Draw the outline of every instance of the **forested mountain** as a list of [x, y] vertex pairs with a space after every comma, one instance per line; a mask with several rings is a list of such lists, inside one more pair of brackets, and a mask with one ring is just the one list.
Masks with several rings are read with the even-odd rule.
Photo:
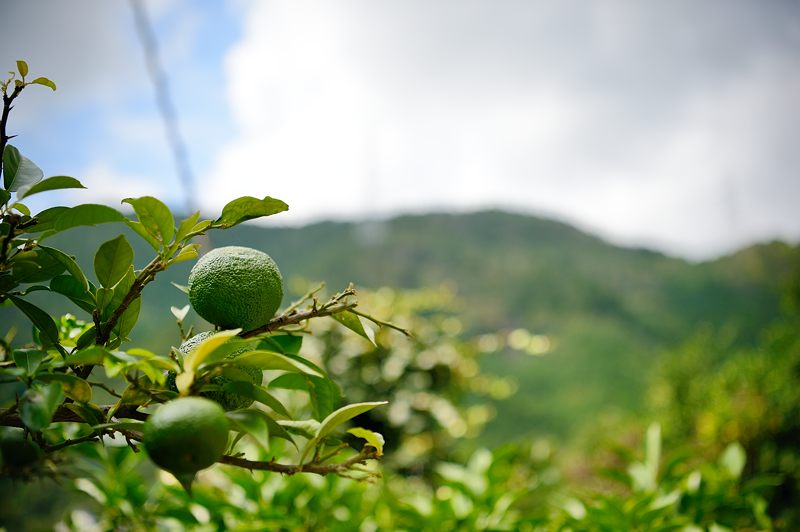
[[[298, 228], [281, 228], [247, 225], [215, 234], [203, 246], [245, 245], [267, 251], [278, 263], [291, 294], [319, 281], [325, 281], [331, 291], [343, 288], [351, 281], [365, 288], [390, 286], [402, 289], [445, 284], [458, 293], [463, 308], [458, 316], [467, 335], [494, 333], [501, 339], [517, 328], [546, 339], [546, 348], [532, 356], [523, 350], [501, 347], [483, 358], [485, 369], [516, 377], [520, 392], [509, 402], [499, 405], [495, 434], [546, 432], [568, 436], [583, 421], [614, 407], [631, 413], [641, 406], [650, 368], [661, 352], [679, 345], [701, 329], [724, 330], [733, 343], [750, 344], [758, 338], [759, 331], [780, 313], [780, 290], [800, 264], [800, 248], [777, 242], [754, 246], [710, 262], [692, 263], [649, 250], [618, 247], [563, 223], [494, 210], [465, 214], [434, 214], [396, 217], [392, 220], [356, 223], [326, 222]], [[134, 343], [161, 351], [178, 340], [169, 306], [183, 306], [188, 299], [169, 283], [185, 284], [191, 262], [164, 273], [146, 291]], [[75, 254], [89, 272], [93, 251], [86, 246], [126, 231], [117, 225], [77, 229], [58, 236], [57, 247]], [[136, 267], [142, 267], [149, 259], [149, 249], [134, 235], [128, 236], [136, 251]], [[3, 323], [11, 323], [15, 309], [2, 309]], [[33, 298], [53, 310], [44, 293]], [[64, 305], [56, 310], [81, 313]], [[99, 235], [87, 239], [87, 231]]]

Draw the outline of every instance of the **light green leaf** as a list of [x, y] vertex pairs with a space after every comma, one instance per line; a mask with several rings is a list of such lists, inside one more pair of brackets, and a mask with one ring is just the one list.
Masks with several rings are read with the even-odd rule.
[[96, 365], [102, 364], [106, 358], [112, 356], [108, 350], [100, 346], [94, 345], [68, 356], [65, 363], [71, 366]]
[[17, 193], [19, 199], [46, 191], [66, 189], [86, 189], [76, 178], [65, 176], [53, 176], [41, 181], [36, 184], [20, 187]]
[[278, 423], [289, 432], [303, 437], [312, 441], [319, 428], [320, 424], [318, 421], [312, 419], [310, 420], [300, 420], [296, 421], [292, 420], [279, 420]]
[[84, 380], [74, 375], [59, 373], [53, 373], [51, 374], [46, 373], [38, 375], [37, 380], [47, 383], [61, 383], [64, 395], [73, 400], [83, 403], [91, 402], [92, 394], [92, 390], [90, 385]]
[[19, 349], [13, 351], [13, 360], [17, 367], [24, 369], [27, 376], [34, 376], [42, 362], [46, 354], [41, 351], [33, 349]]
[[186, 372], [193, 372], [200, 368], [214, 351], [230, 339], [236, 336], [242, 329], [233, 329], [235, 330], [220, 331], [199, 343], [197, 347], [187, 354], [184, 360], [184, 368]]
[[50, 315], [41, 309], [30, 303], [14, 296], [8, 296], [11, 301], [30, 319], [50, 345], [60, 348], [58, 328]]
[[46, 209], [35, 215], [36, 220], [36, 224], [28, 228], [27, 231], [33, 233], [37, 233], [52, 230], [58, 218], [65, 212], [69, 210], [69, 207], [59, 206]]
[[345, 311], [329, 316], [333, 319], [367, 340], [374, 345], [376, 345], [374, 332], [370, 327], [365, 325], [361, 317], [349, 311]]
[[198, 256], [199, 244], [191, 244], [183, 249], [180, 253], [169, 261], [169, 264], [172, 264], [189, 260], [195, 260]]
[[37, 84], [45, 86], [51, 88], [54, 92], [56, 89], [56, 85], [54, 82], [49, 79], [45, 77], [39, 77], [30, 82], [32, 84]]
[[96, 307], [103, 317], [108, 315], [109, 306], [114, 296], [114, 289], [99, 287], [101, 288], [97, 288], [95, 296], [96, 302]]
[[24, 204], [18, 201], [17, 201], [10, 207], [16, 210], [23, 215], [28, 216], [30, 216], [31, 212], [29, 208]]
[[95, 273], [101, 285], [106, 288], [110, 288], [114, 286], [121, 280], [132, 265], [134, 254], [133, 250], [124, 235], [119, 236], [102, 244], [95, 255], [94, 262]]
[[161, 250], [162, 245], [155, 236], [149, 233], [147, 229], [143, 224], [139, 222], [125, 219], [125, 223], [132, 229], [150, 245], [157, 252]]
[[224, 228], [229, 228], [248, 220], [273, 215], [288, 210], [288, 205], [282, 201], [268, 196], [262, 199], [258, 199], [254, 197], [245, 196], [235, 199], [224, 206], [221, 216], [214, 222]]
[[53, 232], [48, 232], [47, 236], [75, 227], [84, 226], [92, 226], [105, 223], [118, 222], [125, 222], [126, 218], [120, 213], [114, 209], [105, 205], [89, 204], [84, 204], [70, 208], [62, 213], [55, 222]]
[[737, 442], [733, 442], [726, 447], [719, 460], [720, 464], [727, 472], [731, 478], [737, 479], [740, 477], [746, 463], [746, 453], [741, 444]]
[[347, 405], [335, 411], [323, 420], [316, 436], [317, 440], [321, 440], [328, 435], [339, 426], [351, 419], [363, 413], [383, 405], [388, 404], [388, 401], [379, 401], [377, 402], [366, 402]]
[[175, 241], [179, 242], [184, 239], [184, 237], [190, 233], [192, 229], [196, 225], [200, 215], [200, 212], [198, 211], [181, 222], [175, 235]]
[[147, 196], [137, 198], [126, 198], [121, 202], [130, 204], [133, 208], [139, 220], [144, 226], [149, 233], [165, 244], [171, 241], [175, 231], [174, 224], [174, 218], [169, 208], [162, 202], [155, 197]]
[[63, 399], [62, 386], [58, 383], [52, 383], [46, 385], [29, 388], [20, 399], [20, 417], [24, 424], [32, 431], [38, 431], [44, 429], [51, 423], [54, 413]]
[[23, 60], [17, 60], [16, 63], [19, 74], [24, 78], [28, 73], [28, 67], [27, 63]]
[[376, 449], [378, 458], [383, 455], [383, 447], [385, 443], [384, 437], [379, 433], [367, 429], [356, 427], [348, 430], [347, 432], [365, 440], [370, 445]]
[[12, 145], [8, 144], [4, 149], [3, 158], [3, 167], [4, 187], [10, 191], [14, 192], [19, 190], [20, 188], [34, 185], [43, 179], [43, 171], [31, 161], [20, 153], [18, 149]]

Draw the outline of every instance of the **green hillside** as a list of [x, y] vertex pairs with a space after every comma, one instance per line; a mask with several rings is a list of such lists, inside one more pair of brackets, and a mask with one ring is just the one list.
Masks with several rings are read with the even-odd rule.
[[[551, 348], [534, 356], [522, 349], [500, 348], [483, 358], [486, 369], [518, 379], [519, 393], [509, 402], [497, 405], [499, 414], [488, 434], [489, 441], [527, 433], [572, 435], [581, 424], [613, 409], [635, 413], [643, 404], [648, 375], [655, 359], [665, 350], [676, 347], [701, 328], [726, 329], [736, 344], [749, 345], [756, 341], [760, 330], [780, 313], [779, 289], [800, 263], [800, 248], [778, 243], [755, 246], [714, 261], [696, 264], [644, 249], [620, 248], [560, 222], [498, 211], [405, 216], [381, 222], [353, 223], [320, 223], [298, 228], [266, 228], [246, 225], [214, 236], [211, 245], [246, 245], [267, 251], [277, 262], [291, 289], [294, 279], [325, 282], [334, 290], [352, 281], [363, 287], [389, 286], [407, 288], [447, 284], [456, 290], [464, 305], [459, 317], [470, 335], [500, 332], [501, 339], [517, 328], [546, 339]], [[170, 285], [170, 280], [185, 285], [191, 262], [164, 273], [146, 292], [135, 344], [163, 351], [178, 338], [167, 308], [187, 304], [186, 296]], [[93, 251], [86, 245], [113, 237], [123, 228], [103, 226], [68, 232], [58, 237], [57, 247], [76, 253], [89, 272]], [[148, 250], [131, 235], [138, 268], [149, 260]], [[42, 292], [32, 298], [46, 308], [82, 314], [66, 307], [54, 307]], [[2, 308], [3, 323], [11, 323], [15, 310]]]

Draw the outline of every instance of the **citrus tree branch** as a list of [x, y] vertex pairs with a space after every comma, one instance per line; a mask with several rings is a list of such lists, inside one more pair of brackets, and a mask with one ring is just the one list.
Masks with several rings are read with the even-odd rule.
[[221, 458], [219, 462], [225, 464], [240, 467], [251, 470], [262, 470], [275, 472], [287, 475], [293, 475], [297, 473], [312, 473], [324, 476], [331, 474], [336, 474], [340, 475], [348, 472], [355, 466], [359, 464], [365, 464], [367, 460], [378, 459], [378, 451], [372, 447], [365, 445], [363, 449], [356, 455], [340, 463], [323, 464], [319, 463], [291, 464], [283, 464], [272, 461], [254, 461], [238, 457], [226, 455]]
[[239, 336], [243, 338], [248, 338], [260, 335], [268, 332], [272, 332], [285, 326], [297, 324], [310, 319], [318, 317], [329, 316], [355, 308], [357, 305], [357, 301], [348, 301], [347, 298], [351, 296], [355, 296], [355, 290], [352, 283], [347, 289], [333, 296], [326, 303], [319, 305], [315, 300], [310, 308], [303, 310], [297, 310], [297, 305], [294, 304], [281, 314], [271, 319], [267, 324], [251, 330], [240, 333]]
[[3, 164], [2, 157], [6, 144], [10, 138], [7, 134], [7, 126], [9, 114], [12, 108], [13, 108], [12, 103], [16, 97], [20, 94], [24, 86], [25, 85], [15, 85], [14, 90], [9, 94], [3, 93], [3, 109], [2, 114], [0, 117], [0, 173], [2, 173]]

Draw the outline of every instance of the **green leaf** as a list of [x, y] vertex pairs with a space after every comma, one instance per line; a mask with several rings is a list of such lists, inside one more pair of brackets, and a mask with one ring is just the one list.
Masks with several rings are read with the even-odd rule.
[[156, 237], [149, 233], [145, 226], [141, 223], [136, 221], [126, 219], [125, 223], [132, 229], [150, 245], [156, 252], [160, 252], [162, 245]]
[[746, 453], [741, 444], [737, 442], [733, 442], [726, 447], [719, 460], [720, 464], [733, 479], [739, 479], [746, 463]]
[[78, 282], [84, 291], [88, 291], [89, 287], [88, 281], [74, 257], [68, 255], [58, 249], [42, 246], [40, 244], [39, 248], [43, 250], [64, 265], [73, 278]]
[[112, 309], [109, 306], [114, 296], [114, 289], [100, 287], [96, 289], [95, 297], [96, 303], [96, 309], [100, 312], [101, 316], [107, 317]]
[[27, 63], [23, 60], [17, 60], [16, 63], [19, 74], [24, 78], [28, 73], [28, 67]]
[[323, 420], [316, 436], [317, 440], [321, 440], [329, 434], [339, 426], [351, 419], [363, 413], [383, 405], [388, 404], [388, 401], [379, 401], [377, 402], [366, 402], [347, 405], [335, 411]]
[[36, 233], [52, 230], [58, 218], [70, 209], [63, 206], [57, 206], [46, 209], [35, 215], [36, 224], [26, 229], [27, 232]]
[[288, 355], [297, 355], [302, 347], [303, 337], [299, 335], [279, 334], [263, 337], [258, 346], [259, 348], [274, 351]]
[[51, 423], [54, 413], [63, 399], [62, 386], [58, 383], [53, 383], [45, 385], [29, 388], [23, 395], [20, 400], [20, 417], [26, 427], [33, 431], [38, 431], [44, 429]]
[[255, 350], [242, 354], [235, 359], [237, 363], [243, 365], [255, 366], [263, 370], [280, 370], [308, 374], [323, 377], [323, 376], [308, 366], [279, 353], [262, 350]]
[[73, 402], [64, 404], [64, 407], [68, 409], [77, 415], [87, 423], [92, 426], [102, 423], [104, 420], [104, 413], [99, 407], [93, 404], [82, 404]]
[[33, 283], [46, 281], [62, 273], [66, 268], [62, 262], [48, 253], [40, 249], [36, 249], [23, 252], [18, 254], [10, 261], [13, 269], [12, 274], [15, 280], [19, 283]]
[[229, 228], [248, 220], [273, 215], [288, 210], [288, 205], [282, 201], [268, 196], [260, 200], [254, 197], [245, 196], [235, 199], [224, 206], [221, 216], [214, 222], [224, 228]]
[[51, 374], [45, 373], [38, 376], [37, 380], [47, 383], [59, 383], [61, 384], [64, 395], [73, 400], [83, 403], [91, 402], [92, 394], [92, 390], [90, 385], [84, 380], [74, 375], [59, 373], [53, 373]]
[[242, 329], [233, 329], [235, 330], [221, 331], [216, 333], [198, 344], [197, 347], [187, 354], [184, 360], [184, 370], [187, 372], [194, 372], [202, 366], [213, 352], [223, 344], [238, 334]]
[[8, 202], [11, 197], [11, 193], [4, 189], [0, 189], [0, 205], [4, 205]]
[[248, 410], [238, 410], [226, 412], [226, 416], [229, 420], [233, 429], [237, 431], [250, 435], [254, 441], [264, 452], [268, 452], [269, 447], [268, 444], [269, 432], [266, 421], [259, 411], [247, 409]]
[[19, 188], [17, 195], [19, 199], [46, 191], [66, 189], [86, 189], [76, 178], [65, 176], [54, 176], [43, 180], [35, 184]]
[[9, 298], [33, 323], [49, 343], [56, 347], [60, 348], [58, 328], [50, 315], [41, 309], [30, 303], [14, 296], [9, 296]]
[[190, 233], [192, 228], [196, 225], [200, 215], [199, 210], [189, 217], [185, 219], [181, 222], [175, 235], [175, 241], [179, 242]]
[[37, 84], [45, 86], [51, 88], [54, 92], [56, 89], [56, 85], [54, 82], [49, 79], [45, 77], [39, 77], [30, 82], [32, 84]]
[[287, 418], [291, 417], [283, 404], [271, 394], [261, 387], [249, 382], [239, 380], [225, 383], [223, 387], [224, 391], [252, 399], [261, 403], [269, 407], [277, 413]]
[[292, 420], [281, 420], [277, 422], [289, 432], [303, 437], [312, 441], [319, 428], [320, 424], [317, 420], [300, 420], [296, 421]]
[[106, 288], [110, 288], [114, 286], [121, 280], [132, 265], [134, 254], [133, 250], [124, 235], [119, 236], [102, 244], [95, 255], [94, 262], [95, 273], [101, 285]]
[[333, 319], [352, 331], [366, 339], [374, 345], [376, 345], [374, 331], [369, 326], [365, 326], [361, 317], [349, 311], [345, 311], [329, 316]]
[[105, 205], [89, 204], [85, 204], [70, 208], [61, 214], [55, 222], [53, 232], [46, 236], [75, 227], [84, 226], [92, 226], [105, 223], [118, 222], [125, 222], [126, 218], [120, 213], [114, 209]]
[[64, 275], [54, 277], [50, 282], [50, 290], [65, 296], [86, 312], [92, 313], [95, 307], [95, 303], [88, 291], [83, 289], [79, 282], [72, 276]]
[[308, 391], [308, 381], [303, 374], [295, 373], [286, 373], [275, 378], [269, 383], [269, 387], [282, 389]]
[[169, 208], [162, 201], [150, 196], [145, 196], [138, 198], [126, 198], [121, 202], [130, 204], [133, 208], [139, 220], [143, 225], [147, 231], [157, 239], [165, 244], [171, 241], [175, 231], [174, 224], [174, 218]]
[[34, 376], [45, 357], [45, 353], [41, 351], [33, 349], [19, 349], [13, 351], [13, 360], [17, 367], [24, 369], [27, 376]]
[[367, 443], [376, 449], [378, 458], [383, 455], [383, 448], [385, 441], [381, 434], [373, 431], [358, 427], [347, 430], [347, 432], [359, 438], [365, 439]]
[[341, 398], [339, 391], [335, 383], [329, 379], [313, 376], [307, 376], [307, 385], [313, 408], [315, 418], [321, 420], [331, 413]]
[[100, 346], [94, 345], [70, 355], [66, 359], [65, 364], [72, 366], [97, 365], [102, 364], [106, 358], [112, 356], [108, 350]]
[[10, 207], [16, 210], [25, 216], [30, 216], [31, 212], [29, 208], [24, 204], [18, 201], [17, 201]]
[[14, 192], [23, 187], [31, 186], [42, 180], [44, 174], [40, 168], [27, 158], [20, 154], [19, 150], [12, 145], [8, 144], [5, 148], [3, 155], [4, 188], [10, 191]]
[[198, 256], [199, 244], [191, 244], [183, 249], [180, 253], [169, 261], [169, 264], [172, 264], [189, 260], [195, 260]]

